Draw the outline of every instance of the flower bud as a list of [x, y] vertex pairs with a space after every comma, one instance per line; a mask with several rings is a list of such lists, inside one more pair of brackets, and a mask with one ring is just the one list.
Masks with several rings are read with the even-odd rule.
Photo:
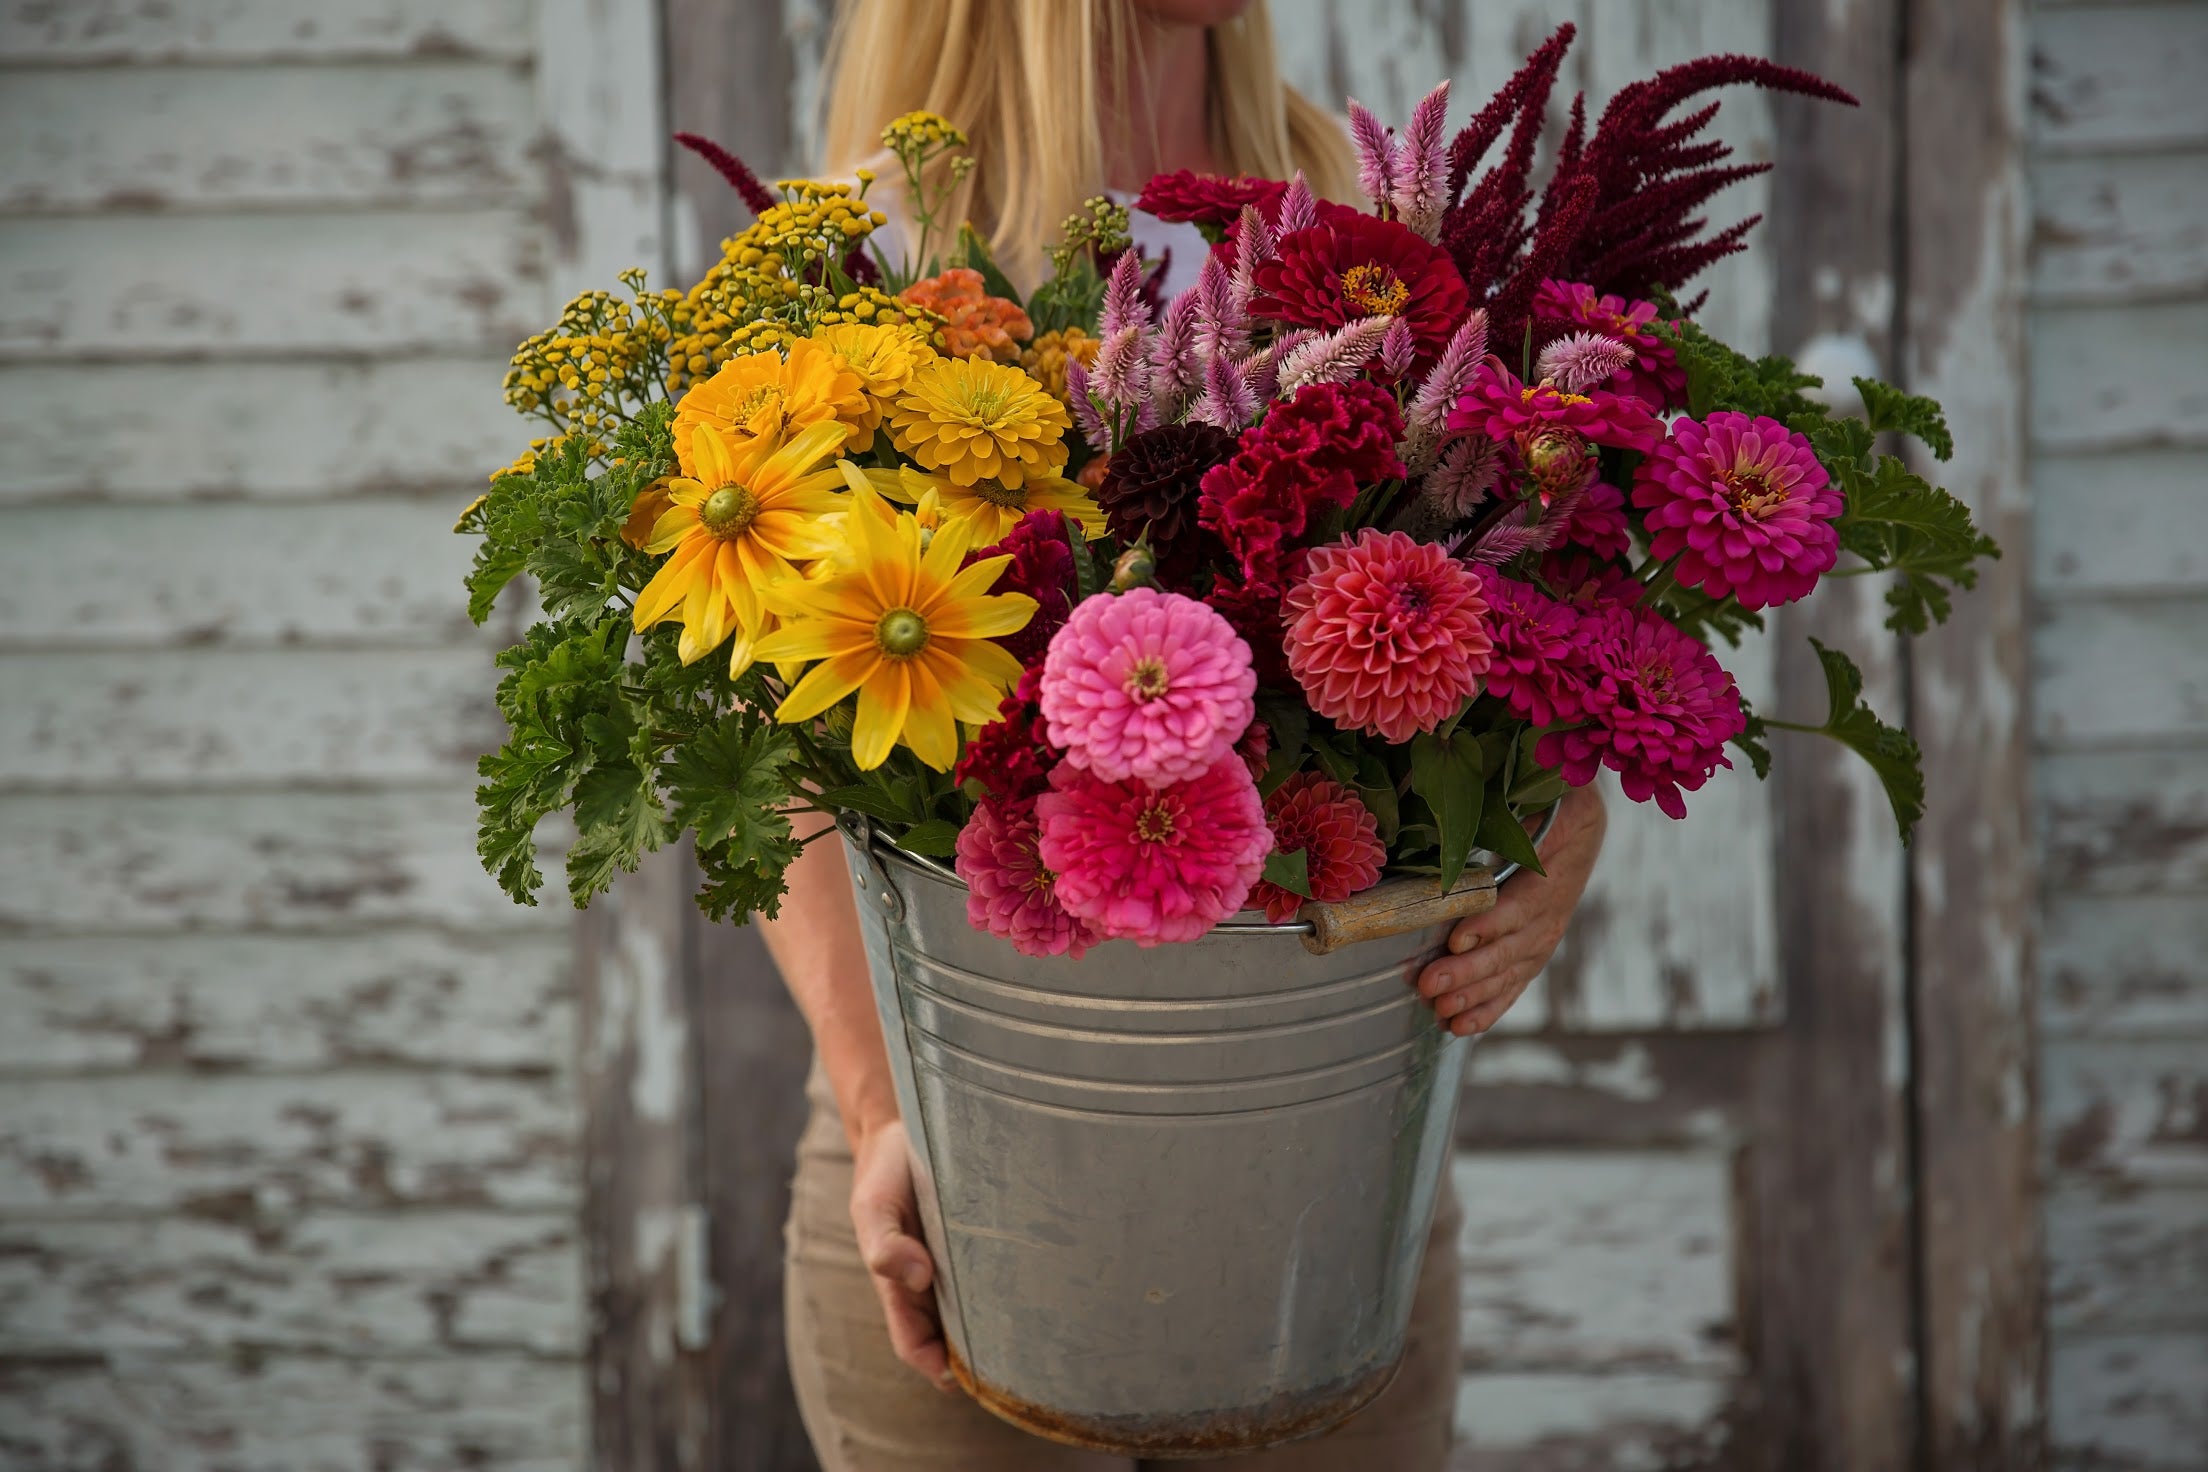
[[1123, 593], [1137, 587], [1155, 587], [1155, 558], [1151, 548], [1146, 543], [1138, 542], [1121, 553], [1115, 564], [1110, 587], [1116, 593]]

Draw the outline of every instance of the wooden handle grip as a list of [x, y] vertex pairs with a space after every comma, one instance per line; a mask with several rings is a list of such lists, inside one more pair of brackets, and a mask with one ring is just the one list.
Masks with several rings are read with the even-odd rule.
[[1495, 907], [1498, 889], [1492, 871], [1482, 866], [1467, 867], [1454, 887], [1444, 892], [1437, 877], [1408, 877], [1392, 880], [1340, 902], [1309, 902], [1300, 907], [1298, 918], [1310, 921], [1313, 930], [1303, 941], [1310, 953], [1323, 955], [1350, 944], [1391, 936], [1483, 913]]

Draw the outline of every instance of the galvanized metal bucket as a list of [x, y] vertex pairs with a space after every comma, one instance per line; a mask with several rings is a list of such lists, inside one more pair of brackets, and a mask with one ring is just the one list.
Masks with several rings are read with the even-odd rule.
[[1409, 981], [1443, 946], [1446, 922], [1313, 955], [1308, 924], [1274, 927], [1247, 913], [1196, 942], [1142, 950], [1129, 941], [1101, 944], [1079, 961], [1028, 958], [967, 922], [964, 887], [949, 870], [890, 847], [859, 825], [846, 834], [876, 995], [912, 1149], [924, 1231], [938, 1267], [937, 1297], [954, 1369], [969, 1393], [999, 1416], [1053, 1440], [1151, 1458], [1250, 1450], [1319, 1432], [1345, 1419], [1386, 1388], [1399, 1362], [1448, 1146], [1467, 1044], [1441, 1030]]

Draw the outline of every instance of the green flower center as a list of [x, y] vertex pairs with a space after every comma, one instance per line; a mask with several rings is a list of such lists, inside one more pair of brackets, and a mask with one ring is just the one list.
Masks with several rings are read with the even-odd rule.
[[893, 658], [910, 658], [923, 650], [929, 641], [930, 635], [926, 622], [918, 613], [908, 608], [898, 608], [885, 613], [877, 623], [877, 644], [883, 653]]
[[700, 510], [700, 519], [707, 530], [715, 536], [725, 540], [741, 536], [756, 518], [760, 510], [759, 498], [751, 491], [741, 486], [729, 485], [716, 490], [706, 500]]
[[1169, 688], [1168, 672], [1163, 662], [1153, 656], [1136, 660], [1130, 668], [1124, 684], [1125, 692], [1136, 701], [1146, 703], [1164, 696]]

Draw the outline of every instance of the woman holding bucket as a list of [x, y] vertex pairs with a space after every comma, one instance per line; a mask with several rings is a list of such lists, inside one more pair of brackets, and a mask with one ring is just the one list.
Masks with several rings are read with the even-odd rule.
[[[862, 164], [888, 119], [920, 107], [957, 119], [984, 165], [949, 215], [974, 219], [1015, 279], [1038, 273], [1040, 242], [1087, 197], [1107, 187], [1126, 195], [1154, 173], [1178, 169], [1283, 177], [1300, 167], [1323, 196], [1354, 197], [1353, 159], [1338, 124], [1279, 80], [1263, 5], [1246, 0], [847, 0], [833, 48], [827, 163], [846, 173]], [[787, 1310], [790, 1365], [805, 1423], [827, 1472], [1124, 1472], [1135, 1463], [1029, 1436], [956, 1392], [933, 1302], [934, 1266], [922, 1239], [907, 1144], [873, 998], [843, 850], [817, 842], [789, 872], [790, 892], [765, 938], [814, 1035], [813, 1114], [801, 1145], [789, 1230]], [[1461, 922], [1416, 983], [1442, 1025], [1460, 1036], [1487, 1030], [1518, 997], [1558, 945], [1603, 840], [1601, 799], [1584, 787], [1570, 792], [1542, 849], [1548, 876], [1518, 875], [1489, 913]], [[1224, 1461], [1253, 1472], [1358, 1468], [1437, 1472], [1446, 1462], [1457, 1371], [1456, 1204], [1444, 1188], [1419, 1284], [1403, 1366], [1392, 1386], [1328, 1435]], [[1146, 256], [1168, 259], [1168, 291], [1191, 280], [1206, 248], [1196, 231], [1136, 215], [1135, 240]]]

